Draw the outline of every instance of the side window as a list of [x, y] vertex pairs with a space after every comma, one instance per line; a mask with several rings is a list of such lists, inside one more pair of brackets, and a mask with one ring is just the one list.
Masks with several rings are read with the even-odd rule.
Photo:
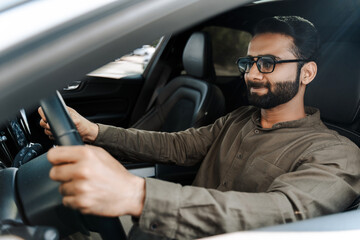
[[103, 66], [88, 74], [90, 76], [110, 78], [119, 79], [127, 76], [134, 75], [142, 74], [147, 66], [155, 51], [157, 46], [161, 39], [159, 39], [148, 45], [144, 45], [140, 47], [135, 49], [129, 53]]
[[213, 60], [216, 73], [217, 76], [238, 76], [239, 72], [237, 67], [235, 63], [238, 58], [246, 55], [247, 53], [248, 44], [252, 38], [251, 34], [245, 31], [215, 26], [203, 28], [203, 31], [207, 32], [211, 35], [212, 44]]

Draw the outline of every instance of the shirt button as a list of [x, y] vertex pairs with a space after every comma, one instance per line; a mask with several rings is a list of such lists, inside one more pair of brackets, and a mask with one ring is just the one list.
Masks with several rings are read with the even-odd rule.
[[151, 223], [150, 228], [152, 230], [156, 230], [158, 226], [158, 224], [156, 223]]
[[241, 159], [242, 158], [242, 154], [240, 152], [237, 156], [237, 158]]
[[261, 132], [257, 129], [255, 129], [254, 132], [255, 134], [259, 134]]

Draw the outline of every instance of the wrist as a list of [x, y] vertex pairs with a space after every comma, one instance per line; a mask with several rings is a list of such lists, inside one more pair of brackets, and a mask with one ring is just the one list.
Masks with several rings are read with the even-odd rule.
[[146, 186], [145, 179], [140, 177], [136, 177], [134, 187], [134, 195], [131, 202], [132, 205], [131, 208], [132, 209], [130, 215], [134, 216], [135, 217], [140, 217], [141, 214], [143, 210], [145, 200], [146, 190]]
[[83, 140], [84, 142], [93, 143], [96, 139], [98, 135], [99, 130], [99, 126], [97, 124], [90, 122], [89, 127], [88, 125], [87, 133], [83, 136]]

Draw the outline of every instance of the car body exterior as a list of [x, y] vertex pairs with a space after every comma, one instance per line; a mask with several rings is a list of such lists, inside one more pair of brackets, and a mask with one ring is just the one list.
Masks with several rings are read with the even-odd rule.
[[136, 55], [144, 56], [147, 55], [151, 55], [155, 52], [155, 48], [149, 45], [144, 45], [140, 48], [138, 48], [133, 51], [133, 54]]

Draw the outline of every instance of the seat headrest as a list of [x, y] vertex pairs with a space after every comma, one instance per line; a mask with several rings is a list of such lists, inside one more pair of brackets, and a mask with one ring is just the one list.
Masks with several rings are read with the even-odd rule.
[[320, 109], [322, 118], [327, 121], [344, 124], [351, 124], [358, 118], [360, 105], [360, 47], [358, 44], [345, 42], [332, 42], [326, 44], [321, 48], [318, 69], [318, 73], [315, 79], [311, 82], [307, 88], [305, 96], [305, 104], [307, 105], [316, 107]]
[[183, 62], [184, 68], [187, 74], [192, 76], [198, 78], [208, 81], [212, 81], [215, 75], [214, 68], [212, 60], [211, 44], [210, 37], [207, 33], [203, 32], [194, 32], [190, 37], [184, 49], [183, 56]]

